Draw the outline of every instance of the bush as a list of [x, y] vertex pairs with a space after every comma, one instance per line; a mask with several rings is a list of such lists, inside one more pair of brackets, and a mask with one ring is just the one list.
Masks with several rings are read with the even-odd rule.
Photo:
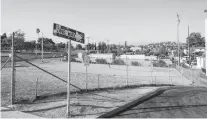
[[153, 62], [153, 67], [167, 67], [167, 65], [165, 61], [161, 60], [157, 61], [159, 62]]
[[121, 59], [115, 59], [113, 62], [113, 64], [120, 65], [125, 65], [125, 62]]
[[96, 63], [99, 64], [107, 64], [107, 63], [106, 59], [96, 59]]
[[141, 64], [139, 62], [135, 61], [131, 62], [131, 65], [134, 66], [141, 66]]

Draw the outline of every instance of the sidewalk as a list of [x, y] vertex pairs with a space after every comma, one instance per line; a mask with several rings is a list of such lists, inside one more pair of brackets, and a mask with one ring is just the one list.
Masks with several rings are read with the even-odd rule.
[[18, 111], [14, 111], [9, 108], [3, 107], [1, 107], [1, 118], [42, 118], [31, 114], [25, 113]]

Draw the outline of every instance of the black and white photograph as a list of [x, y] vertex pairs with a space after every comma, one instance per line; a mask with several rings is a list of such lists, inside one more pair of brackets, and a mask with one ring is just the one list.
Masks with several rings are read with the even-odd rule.
[[1, 88], [1, 94], [0, 98], [1, 104], [0, 118], [113, 118], [207, 118], [207, 42], [207, 0], [0, 0], [1, 10], [0, 15], [1, 20], [0, 24], [1, 38], [1, 71], [1, 80], [0, 84]]

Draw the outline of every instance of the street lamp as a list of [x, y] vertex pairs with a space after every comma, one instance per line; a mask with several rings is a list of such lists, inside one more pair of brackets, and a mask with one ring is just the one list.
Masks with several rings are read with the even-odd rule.
[[37, 35], [38, 33], [38, 38], [36, 42], [36, 56], [37, 54], [37, 44], [39, 37], [40, 29], [38, 27], [36, 30]]

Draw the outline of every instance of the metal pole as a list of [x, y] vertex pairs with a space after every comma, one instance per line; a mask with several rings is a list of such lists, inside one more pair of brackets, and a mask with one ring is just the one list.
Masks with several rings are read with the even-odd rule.
[[99, 77], [99, 73], [98, 76], [98, 90], [100, 88]]
[[128, 65], [127, 54], [126, 57], [126, 68], [127, 80], [127, 87], [128, 85]]
[[180, 21], [178, 13], [177, 15], [178, 20], [177, 29], [177, 35], [178, 49], [178, 64], [180, 67], [180, 49], [179, 36], [179, 25]]
[[70, 80], [71, 66], [70, 60], [71, 58], [71, 46], [70, 48], [71, 44], [71, 40], [69, 40], [68, 45], [68, 77], [67, 90], [67, 117], [70, 117], [71, 116], [70, 111]]
[[[205, 15], [205, 46], [206, 50], [205, 48], [206, 52], [204, 53], [206, 53], [205, 64], [206, 65], [205, 68], [206, 70], [207, 68], [207, 9], [204, 11]], [[207, 70], [206, 71], [206, 77], [207, 75]]]
[[[86, 71], [85, 75], [86, 83], [85, 81], [86, 90], [87, 92], [87, 87], [88, 75], [87, 68], [87, 64], [85, 65], [86, 67]], [[89, 49], [86, 44], [86, 51], [87, 51], [86, 55], [87, 57], [88, 51], [89, 53]], [[88, 39], [88, 47], [89, 45], [89, 37], [87, 37]], [[85, 57], [85, 58], [86, 58], [86, 57]]]
[[12, 71], [11, 84], [12, 85], [11, 88], [11, 103], [14, 104], [15, 98], [15, 72], [14, 61], [15, 63], [14, 59], [15, 61], [14, 55], [15, 51], [14, 50], [14, 31], [12, 34], [12, 62], [11, 63], [12, 67]]
[[188, 54], [189, 58], [188, 56], [189, 60], [189, 68], [190, 66], [190, 58], [191, 60], [190, 55], [190, 46], [189, 33], [189, 24], [188, 27]]
[[170, 69], [168, 64], [169, 76], [169, 82], [170, 80]]
[[39, 38], [39, 32], [38, 34], [38, 38], [36, 42], [36, 56], [37, 54], [37, 45]]
[[41, 44], [42, 48], [41, 47], [42, 50], [42, 64], [43, 62], [43, 32], [42, 35], [42, 46]]
[[85, 83], [86, 89], [87, 92], [87, 86], [88, 88], [87, 84], [88, 78], [87, 65], [86, 66], [86, 76], [85, 74], [86, 81]]
[[38, 88], [38, 77], [36, 80], [36, 100], [37, 98], [38, 94], [37, 96]]

